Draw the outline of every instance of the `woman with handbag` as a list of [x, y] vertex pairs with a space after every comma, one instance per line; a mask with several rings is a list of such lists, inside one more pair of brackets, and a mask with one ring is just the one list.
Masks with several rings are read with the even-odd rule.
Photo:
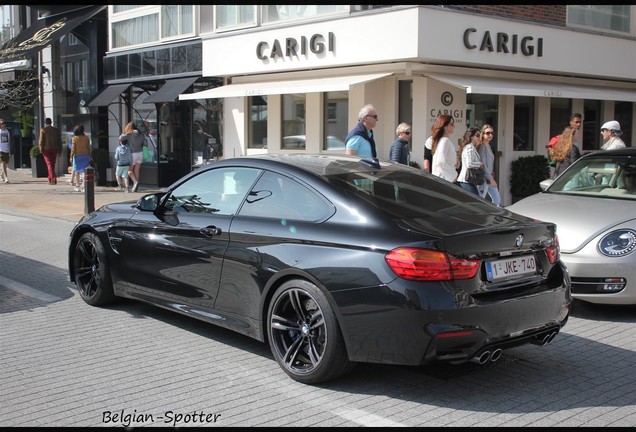
[[498, 189], [498, 185], [495, 176], [494, 166], [495, 162], [495, 156], [491, 146], [491, 142], [494, 137], [494, 128], [489, 124], [484, 124], [481, 128], [481, 143], [477, 148], [481, 160], [484, 164], [484, 169], [487, 186], [486, 190], [482, 192], [482, 197], [489, 196], [493, 204], [500, 207], [501, 201], [501, 197]]
[[477, 148], [481, 138], [481, 131], [479, 127], [472, 127], [468, 128], [460, 142], [461, 160], [461, 169], [457, 179], [458, 183], [463, 189], [481, 197], [478, 187], [483, 187], [485, 183], [484, 170], [483, 171], [484, 164], [481, 162]]

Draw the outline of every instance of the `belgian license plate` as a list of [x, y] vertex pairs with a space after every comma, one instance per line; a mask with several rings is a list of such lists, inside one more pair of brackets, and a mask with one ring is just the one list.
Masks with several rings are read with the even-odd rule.
[[526, 255], [517, 257], [487, 262], [486, 264], [487, 278], [489, 282], [515, 278], [520, 276], [536, 274], [536, 264], [534, 255]]

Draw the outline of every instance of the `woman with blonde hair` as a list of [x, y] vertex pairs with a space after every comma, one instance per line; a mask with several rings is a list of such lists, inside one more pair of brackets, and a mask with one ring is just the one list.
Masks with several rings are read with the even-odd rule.
[[575, 128], [568, 125], [560, 136], [554, 148], [553, 160], [556, 160], [555, 170], [553, 176], [554, 179], [563, 172], [568, 167], [581, 156], [579, 149], [573, 142], [580, 141], [581, 135], [580, 128]]
[[488, 124], [484, 124], [481, 128], [481, 139], [480, 144], [477, 148], [480, 158], [484, 165], [484, 174], [488, 185], [481, 197], [489, 196], [493, 204], [500, 207], [501, 201], [501, 197], [498, 189], [498, 185], [495, 179], [495, 173], [494, 168], [495, 158], [494, 153], [490, 144], [494, 137], [494, 129], [492, 125]]
[[454, 143], [449, 138], [452, 134], [454, 130], [454, 119], [449, 115], [443, 114], [438, 117], [432, 128], [432, 162], [431, 173], [436, 176], [443, 178], [448, 181], [453, 182], [457, 179], [457, 171], [458, 166], [457, 153]]

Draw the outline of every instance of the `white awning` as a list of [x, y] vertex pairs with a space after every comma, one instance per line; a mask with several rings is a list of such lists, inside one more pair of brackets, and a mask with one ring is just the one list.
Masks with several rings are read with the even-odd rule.
[[466, 89], [467, 93], [507, 95], [562, 98], [608, 100], [636, 102], [636, 85], [632, 88], [622, 88], [574, 85], [544, 82], [489, 78], [454, 75], [443, 75], [431, 74], [429, 77], [457, 87]]
[[207, 99], [212, 98], [241, 97], [280, 94], [305, 93], [337, 91], [348, 91], [350, 85], [361, 83], [385, 77], [391, 73], [381, 73], [379, 74], [349, 75], [350, 76], [331, 77], [297, 80], [276, 81], [251, 83], [232, 84], [214, 88], [194, 93], [183, 94], [179, 95], [179, 100]]

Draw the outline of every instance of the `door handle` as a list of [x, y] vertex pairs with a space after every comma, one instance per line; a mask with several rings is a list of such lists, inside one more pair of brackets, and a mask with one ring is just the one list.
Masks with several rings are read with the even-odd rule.
[[209, 226], [201, 229], [200, 232], [204, 235], [210, 237], [218, 236], [222, 233], [222, 229], [215, 227], [217, 226]]

